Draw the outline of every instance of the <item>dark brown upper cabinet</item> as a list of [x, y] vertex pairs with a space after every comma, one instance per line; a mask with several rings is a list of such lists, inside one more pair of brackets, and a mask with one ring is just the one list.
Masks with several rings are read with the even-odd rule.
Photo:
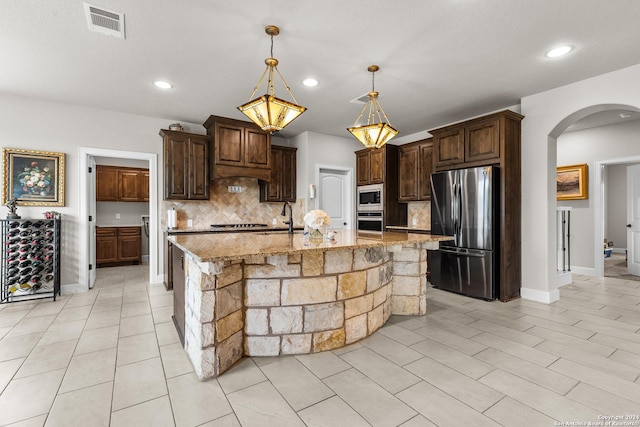
[[164, 198], [174, 200], [209, 200], [209, 137], [205, 135], [194, 134], [185, 132], [166, 130], [162, 129], [159, 134], [163, 137], [164, 169]]
[[149, 170], [140, 168], [125, 167], [101, 165], [96, 165], [96, 201], [144, 202], [149, 200]]
[[432, 138], [399, 146], [399, 201], [403, 202], [416, 201], [426, 201], [431, 199], [431, 194], [430, 177], [433, 167], [433, 147]]
[[[357, 185], [379, 184], [384, 182], [388, 167], [387, 158], [393, 149], [386, 146], [378, 149], [364, 149], [356, 152], [356, 169]], [[396, 165], [388, 165], [393, 169], [395, 169]]]
[[227, 177], [253, 177], [267, 182], [271, 180], [271, 139], [270, 134], [264, 132], [253, 123], [211, 115], [203, 125], [207, 129], [207, 133], [211, 138], [211, 157], [210, 161], [211, 179]]
[[296, 202], [296, 148], [271, 145], [271, 178], [270, 182], [260, 181], [260, 201], [263, 202]]

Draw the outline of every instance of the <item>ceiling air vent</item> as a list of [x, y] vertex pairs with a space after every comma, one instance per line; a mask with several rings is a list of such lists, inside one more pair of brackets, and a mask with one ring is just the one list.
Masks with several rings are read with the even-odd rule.
[[350, 103], [358, 104], [362, 105], [366, 104], [369, 99], [368, 92], [356, 98], [351, 100]]
[[89, 30], [116, 37], [124, 39], [125, 38], [124, 27], [124, 14], [107, 10], [85, 3], [84, 4]]

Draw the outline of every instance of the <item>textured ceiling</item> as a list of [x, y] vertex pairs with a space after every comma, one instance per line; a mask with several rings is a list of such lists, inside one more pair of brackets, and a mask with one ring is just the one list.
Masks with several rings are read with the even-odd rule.
[[[211, 114], [244, 119], [236, 106], [246, 102], [264, 67], [263, 62], [269, 54], [269, 38], [263, 31], [267, 24], [279, 25], [281, 32], [274, 42], [274, 56], [280, 60], [280, 69], [299, 102], [309, 109], [281, 134], [287, 138], [306, 130], [348, 137], [345, 128], [352, 125], [361, 107], [348, 102], [370, 90], [371, 77], [365, 68], [374, 62], [382, 68], [376, 75], [376, 90], [394, 128], [407, 135], [517, 104], [522, 97], [621, 68], [640, 63], [640, 0], [405, 0], [399, 1], [377, 0], [247, 0], [243, 1], [203, 0], [90, 0], [90, 4], [126, 14], [126, 40], [89, 32], [81, 0], [2, 0], [0, 19], [0, 92], [200, 124]], [[544, 58], [547, 49], [561, 43], [574, 44], [575, 50], [563, 59]], [[156, 89], [151, 81], [161, 78], [170, 81], [175, 87], [167, 92]], [[301, 81], [306, 77], [316, 77], [321, 83], [315, 88], [303, 87]], [[279, 96], [287, 99], [282, 86], [275, 86]]]

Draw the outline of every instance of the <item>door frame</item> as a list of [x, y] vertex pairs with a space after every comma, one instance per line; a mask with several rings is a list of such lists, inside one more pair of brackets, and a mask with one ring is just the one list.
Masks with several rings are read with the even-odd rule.
[[634, 245], [634, 240], [637, 239], [637, 231], [635, 234], [632, 227], [637, 226], [637, 220], [638, 212], [635, 212], [638, 208], [633, 201], [638, 191], [638, 189], [633, 178], [637, 178], [640, 173], [640, 164], [628, 165], [626, 169], [627, 199], [627, 210], [626, 214], [627, 226], [626, 234], [627, 274], [640, 275], [640, 265], [634, 260], [638, 260], [638, 254], [634, 251], [637, 250], [637, 245]]
[[604, 181], [603, 166], [637, 163], [640, 162], [640, 156], [631, 156], [622, 158], [595, 161], [594, 198], [594, 265], [596, 277], [604, 277], [604, 259], [602, 245], [604, 238], [604, 199], [603, 195]]
[[[80, 180], [80, 213], [79, 218], [80, 242], [86, 242], [90, 245], [95, 245], [95, 240], [89, 236], [89, 226], [88, 215], [90, 211], [89, 184], [95, 186], [95, 174], [88, 173], [88, 167], [91, 157], [109, 157], [148, 161], [150, 177], [149, 182], [149, 226], [150, 230], [149, 241], [149, 283], [155, 283], [163, 280], [158, 275], [158, 232], [159, 227], [158, 218], [158, 189], [157, 185], [158, 167], [158, 154], [86, 147], [78, 147], [79, 154]], [[89, 291], [89, 278], [90, 250], [80, 252], [79, 263], [79, 284], [83, 291]]]
[[[355, 202], [354, 198], [355, 188], [355, 182], [354, 169], [345, 167], [322, 164], [316, 164], [315, 173], [315, 181], [317, 185], [319, 185], [320, 179], [320, 171], [331, 171], [344, 172], [346, 177], [347, 187], [345, 192], [347, 215], [346, 215], [350, 222], [348, 228], [355, 230]], [[314, 204], [313, 209], [317, 209], [319, 201], [318, 192], [313, 202]], [[319, 187], [318, 191], [322, 190]]]

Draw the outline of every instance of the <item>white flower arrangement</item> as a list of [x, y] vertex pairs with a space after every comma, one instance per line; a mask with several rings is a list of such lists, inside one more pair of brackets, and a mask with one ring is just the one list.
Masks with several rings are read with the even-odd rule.
[[329, 215], [325, 212], [321, 210], [310, 210], [304, 217], [304, 223], [310, 228], [317, 230], [324, 226], [330, 225], [330, 219]]

